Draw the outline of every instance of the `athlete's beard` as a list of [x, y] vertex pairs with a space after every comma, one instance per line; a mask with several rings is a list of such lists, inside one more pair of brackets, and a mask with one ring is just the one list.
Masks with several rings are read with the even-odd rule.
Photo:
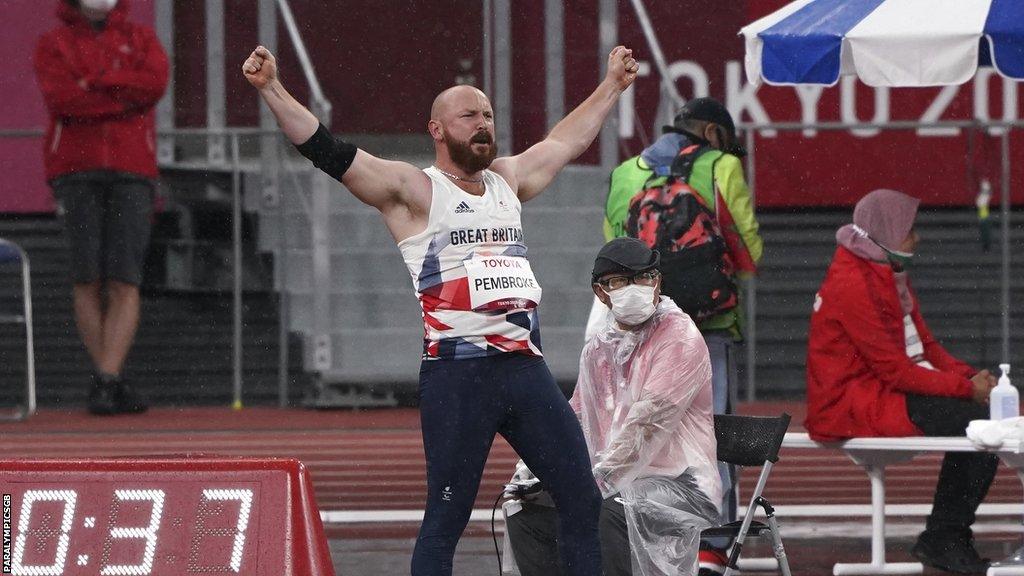
[[[497, 145], [489, 132], [479, 131], [467, 142], [458, 140], [445, 130], [444, 132], [446, 148], [453, 163], [461, 168], [468, 174], [473, 174], [489, 167], [497, 155]], [[474, 152], [473, 144], [487, 144], [487, 150], [482, 153]]]

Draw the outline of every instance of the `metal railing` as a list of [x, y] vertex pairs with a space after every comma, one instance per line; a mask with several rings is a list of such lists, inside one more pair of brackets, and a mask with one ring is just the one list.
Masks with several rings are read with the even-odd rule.
[[[278, 128], [223, 128], [223, 110], [216, 110], [207, 117], [211, 122], [211, 127], [194, 129], [162, 126], [158, 133], [162, 165], [175, 164], [173, 150], [175, 137], [199, 136], [206, 139], [207, 158], [196, 164], [228, 168], [232, 175], [233, 340], [232, 381], [233, 407], [242, 407], [242, 217], [241, 181], [243, 169], [239, 139], [246, 136], [272, 136], [277, 143], [269, 153], [261, 154], [264, 182], [275, 186], [283, 167]], [[329, 195], [332, 181], [317, 170], [310, 169], [312, 187], [310, 199], [303, 198], [302, 204], [310, 223], [313, 268], [315, 368], [319, 371], [328, 370], [332, 364], [331, 352], [330, 257], [328, 242]], [[332, 106], [323, 91], [288, 0], [276, 0], [275, 4], [295, 50], [311, 95], [310, 109], [324, 125], [330, 126]], [[282, 284], [279, 291], [279, 313], [281, 326], [278, 336], [280, 349], [278, 374], [279, 404], [285, 407], [288, 396], [288, 291]], [[206, 2], [208, 41], [211, 45], [209, 59], [217, 62], [223, 59], [223, 4], [218, 0]], [[275, 263], [278, 279], [283, 278], [287, 257], [285, 241], [286, 221], [284, 203], [279, 201], [275, 191], [273, 200], [277, 203], [280, 218], [279, 251]], [[30, 138], [43, 136], [42, 130], [0, 130], [0, 138]], [[218, 90], [223, 88], [223, 67], [212, 66], [206, 82]], [[273, 16], [273, 9], [262, 11], [261, 16]], [[214, 103], [222, 101], [221, 93], [212, 98]], [[270, 138], [264, 138], [261, 148], [267, 148]], [[229, 153], [224, 155], [225, 139]], [[169, 99], [161, 105], [166, 108]]]
[[[319, 171], [309, 165], [299, 163], [286, 169], [284, 148], [286, 144], [279, 130], [250, 127], [231, 128], [188, 128], [166, 129], [159, 131], [159, 137], [219, 139], [226, 140], [229, 152], [227, 164], [211, 164], [205, 158], [193, 164], [189, 162], [162, 164], [164, 168], [185, 166], [200, 169], [204, 167], [227, 169], [231, 174], [232, 244], [232, 308], [233, 312], [232, 357], [232, 378], [233, 406], [242, 407], [243, 371], [243, 271], [242, 206], [242, 181], [244, 172], [255, 170], [289, 174], [292, 179], [292, 187], [298, 195], [305, 215], [312, 220], [313, 204], [298, 181], [298, 173], [306, 172], [314, 179]], [[278, 341], [279, 349], [278, 384], [279, 405], [287, 406], [288, 390], [288, 290], [282, 285], [278, 291], [280, 310]], [[272, 135], [277, 147], [278, 164], [272, 167], [261, 164], [254, 158], [247, 162], [241, 155], [241, 139]], [[277, 242], [275, 264], [278, 268], [277, 278], [282, 278], [287, 256], [287, 228], [285, 224], [286, 205], [282, 202], [277, 205], [280, 226]], [[0, 130], [0, 139], [39, 138], [45, 134], [41, 129], [21, 129], [17, 130]]]
[[[1011, 268], [1010, 156], [1010, 130], [1024, 128], [1024, 121], [950, 121], [927, 123], [912, 121], [894, 121], [887, 123], [859, 123], [825, 122], [814, 123], [786, 122], [767, 124], [742, 124], [737, 127], [744, 135], [748, 149], [747, 168], [748, 184], [754, 196], [757, 186], [755, 133], [762, 131], [798, 131], [809, 129], [826, 131], [863, 129], [896, 130], [951, 129], [996, 130], [1001, 140], [1002, 181], [1000, 199], [1001, 251], [1001, 359], [1006, 363], [1010, 357]], [[241, 400], [242, 300], [241, 176], [243, 172], [254, 167], [255, 161], [246, 164], [240, 156], [240, 138], [273, 135], [280, 148], [285, 145], [277, 129], [240, 127], [211, 130], [203, 128], [164, 130], [160, 135], [201, 137], [220, 136], [227, 139], [231, 151], [229, 168], [232, 174], [232, 203], [233, 221], [232, 232], [234, 268], [233, 300], [234, 318], [233, 349], [233, 386], [236, 402]], [[319, 205], [316, 181], [324, 175], [310, 166], [285, 168], [284, 154], [280, 153], [278, 166], [261, 165], [260, 169], [289, 174], [305, 213], [313, 223], [316, 214], [327, 215], [326, 202], [332, 181], [328, 179]], [[757, 316], [757, 283], [753, 279], [746, 287], [746, 400], [756, 400]], [[287, 402], [288, 390], [287, 368], [288, 364], [287, 287], [281, 284], [278, 290], [281, 306], [279, 341], [279, 401], [283, 407]], [[317, 285], [317, 274], [314, 270], [314, 305], [330, 308], [329, 273], [329, 246], [327, 240], [327, 222], [323, 222], [321, 232], [313, 231], [314, 266], [316, 262], [315, 250], [321, 250], [325, 256], [327, 280], [323, 285]], [[314, 345], [328, 347], [327, 356], [318, 358], [317, 370], [325, 369], [322, 363], [330, 361], [330, 318], [315, 310]], [[278, 279], [282, 278], [287, 257], [285, 202], [278, 202], [278, 210], [280, 215], [277, 253]], [[0, 138], [26, 138], [43, 136], [42, 130], [0, 130]], [[308, 171], [315, 184], [307, 197], [297, 179], [302, 170]], [[323, 293], [324, 303], [315, 302], [319, 293]], [[316, 342], [320, 334], [326, 338]]]
[[672, 79], [665, 57], [655, 33], [653, 26], [642, 0], [631, 0], [635, 12], [639, 22], [661, 80], [660, 89], [663, 96], [667, 96], [675, 108], [681, 107], [685, 102]]
[[[332, 314], [330, 295], [331, 268], [329, 238], [329, 198], [332, 181], [328, 175], [316, 170], [312, 177], [312, 209], [308, 212], [312, 244], [314, 325], [313, 350], [314, 369], [322, 374], [333, 366], [333, 347], [331, 334]], [[287, 0], [278, 0], [278, 6], [290, 38], [293, 44], [311, 93], [311, 110], [325, 126], [330, 127], [332, 106], [324, 95], [310, 58]]]
[[[207, 139], [208, 159], [212, 164], [229, 165], [235, 178], [235, 187], [239, 186], [240, 163], [237, 138], [248, 135], [261, 135], [260, 156], [264, 207], [282, 206], [277, 187], [283, 166], [279, 132], [265, 104], [261, 104], [261, 129], [244, 128], [224, 129], [223, 117], [224, 66], [210, 65], [207, 74], [208, 89], [217, 92], [208, 96], [208, 129], [173, 129], [168, 98], [161, 102], [160, 118], [161, 122], [158, 139], [162, 164], [173, 163], [174, 137], [181, 135], [204, 135]], [[327, 244], [328, 204], [332, 180], [318, 171], [311, 171], [311, 199], [302, 198], [310, 224], [314, 267], [313, 284], [316, 325], [314, 332], [316, 370], [322, 371], [330, 368], [332, 363], [330, 334], [331, 308], [329, 300], [330, 268], [329, 248]], [[323, 90], [288, 0], [259, 0], [259, 40], [273, 51], [277, 46], [277, 17], [278, 13], [294, 49], [310, 92], [310, 109], [324, 125], [330, 127], [332, 107]], [[223, 0], [206, 0], [208, 58], [209, 62], [222, 62], [224, 41]], [[289, 295], [287, 289], [279, 289], [280, 330], [278, 338], [281, 343], [278, 374], [279, 406], [287, 406], [288, 366], [287, 338]], [[173, 10], [162, 9], [157, 27], [167, 38], [173, 38]], [[240, 349], [236, 351], [233, 406], [241, 407]], [[276, 268], [275, 281], [280, 284], [287, 257], [286, 250], [281, 250], [274, 263]], [[279, 212], [280, 225], [283, 231], [287, 222], [282, 208]], [[240, 261], [240, 243], [235, 243], [235, 258]], [[225, 137], [230, 138], [227, 147], [231, 154], [224, 155]], [[241, 285], [241, 269], [234, 282]], [[240, 215], [241, 206], [234, 206], [233, 211]], [[236, 325], [236, 339], [240, 340], [239, 329]], [[235, 228], [242, 226], [238, 217]], [[235, 307], [240, 309], [240, 303], [236, 298]], [[230, 156], [230, 163], [225, 162], [225, 156]], [[237, 193], [233, 201], [240, 201]]]
[[320, 83], [296, 22], [288, 0], [277, 0], [277, 4], [286, 28], [294, 47], [308, 85], [310, 89], [312, 105], [311, 110], [326, 126], [330, 127], [332, 106], [324, 94]]

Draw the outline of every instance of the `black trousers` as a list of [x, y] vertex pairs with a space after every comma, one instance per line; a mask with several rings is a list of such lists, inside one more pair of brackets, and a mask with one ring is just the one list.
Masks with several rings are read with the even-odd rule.
[[[943, 461], [934, 497], [932, 512], [926, 523], [926, 531], [936, 537], [954, 536], [958, 534], [970, 534], [970, 526], [975, 522], [975, 513], [988, 491], [997, 470], [998, 456], [977, 452], [947, 452]], [[989, 418], [989, 411], [987, 407], [972, 401], [954, 398], [908, 394], [906, 398], [907, 410], [910, 420], [927, 436], [963, 436], [970, 421]]]
[[[508, 518], [507, 527], [512, 551], [522, 576], [563, 576], [565, 572], [560, 564], [556, 536], [557, 514], [553, 507], [525, 502], [521, 511]], [[605, 499], [602, 505], [599, 523], [599, 536], [604, 576], [632, 576], [631, 555], [623, 504], [615, 501], [615, 496]]]
[[602, 499], [593, 477], [586, 442], [580, 424], [542, 358], [516, 354], [504, 354], [475, 359], [423, 361], [421, 368], [419, 390], [421, 424], [427, 467], [427, 506], [412, 557], [412, 576], [451, 576], [455, 549], [469, 519], [495, 433], [501, 434], [546, 487], [558, 509], [559, 551], [569, 576], [596, 576], [601, 566], [598, 521]]

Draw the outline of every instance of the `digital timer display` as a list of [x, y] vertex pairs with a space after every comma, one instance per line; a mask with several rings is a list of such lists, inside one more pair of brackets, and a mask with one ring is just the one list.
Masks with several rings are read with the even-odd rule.
[[178, 576], [187, 574], [228, 575], [232, 574], [265, 575], [309, 574], [317, 576], [334, 574], [308, 476], [301, 464], [294, 460], [190, 459], [174, 459], [42, 461], [0, 461], [0, 491], [3, 495], [3, 573], [21, 576]]

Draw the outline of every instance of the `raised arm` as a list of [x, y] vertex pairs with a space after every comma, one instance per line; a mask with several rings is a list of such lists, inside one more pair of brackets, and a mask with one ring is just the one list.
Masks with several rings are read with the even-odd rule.
[[332, 136], [309, 110], [290, 95], [278, 78], [276, 59], [264, 46], [258, 46], [242, 64], [242, 71], [247, 80], [256, 88], [273, 113], [285, 136], [322, 170], [340, 181], [361, 201], [380, 210], [395, 237], [412, 235], [402, 228], [404, 223], [412, 223], [411, 231], [416, 234], [415, 225], [429, 210], [430, 179], [420, 170], [406, 163], [380, 159]]
[[493, 169], [518, 185], [518, 195], [521, 201], [527, 201], [535, 197], [546, 188], [563, 167], [586, 151], [599, 132], [607, 116], [623, 91], [631, 85], [636, 76], [638, 65], [630, 49], [618, 45], [609, 55], [606, 76], [591, 95], [555, 126], [545, 139], [518, 155], [496, 160]]

